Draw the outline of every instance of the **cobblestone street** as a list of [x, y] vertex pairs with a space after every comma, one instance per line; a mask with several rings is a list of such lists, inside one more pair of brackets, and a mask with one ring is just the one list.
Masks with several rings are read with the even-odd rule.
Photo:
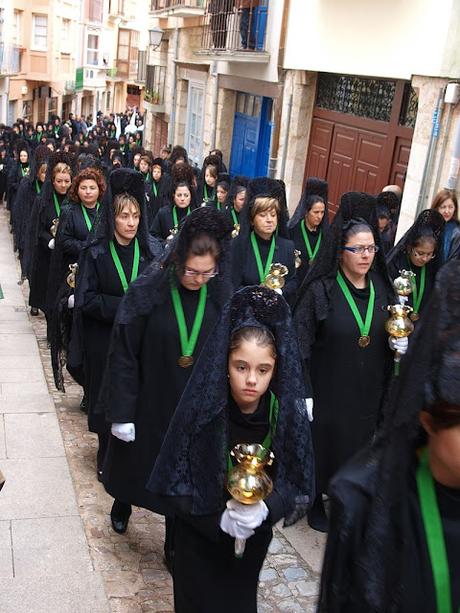
[[[80, 409], [81, 388], [66, 377], [66, 394], [55, 391], [46, 338], [45, 317], [31, 318], [38, 343], [48, 386], [54, 402], [64, 441], [65, 448], [90, 551], [95, 570], [99, 571], [103, 578], [112, 613], [173, 612], [172, 580], [163, 563], [163, 521], [161, 517], [138, 508], [134, 508], [127, 533], [119, 536], [111, 529], [109, 516], [112, 500], [105, 492], [103, 487], [96, 479], [96, 436], [87, 431], [86, 417]], [[317, 595], [322, 542], [322, 536], [309, 530], [304, 520], [299, 526], [283, 531], [277, 529], [261, 577], [259, 596], [259, 609], [260, 613], [277, 612], [314, 612]], [[298, 548], [302, 550], [303, 558], [290, 541], [299, 541]], [[23, 293], [26, 300], [28, 288], [26, 282], [23, 287]]]

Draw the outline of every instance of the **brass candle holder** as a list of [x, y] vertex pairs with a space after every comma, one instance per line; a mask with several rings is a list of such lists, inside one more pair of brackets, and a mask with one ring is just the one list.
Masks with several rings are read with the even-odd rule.
[[286, 266], [279, 263], [272, 264], [268, 273], [262, 285], [271, 289], [276, 290], [281, 289], [285, 286], [285, 281], [284, 277], [289, 273], [288, 269]]
[[[414, 325], [409, 316], [413, 309], [406, 304], [408, 297], [413, 292], [413, 278], [415, 275], [412, 271], [400, 270], [400, 276], [393, 280], [393, 285], [398, 296], [399, 300], [399, 304], [389, 305], [387, 308], [391, 315], [384, 326], [386, 330], [393, 338], [404, 338], [409, 336], [414, 330]], [[401, 354], [395, 350], [394, 360], [395, 366], [395, 374], [399, 374], [399, 367], [401, 358]]]

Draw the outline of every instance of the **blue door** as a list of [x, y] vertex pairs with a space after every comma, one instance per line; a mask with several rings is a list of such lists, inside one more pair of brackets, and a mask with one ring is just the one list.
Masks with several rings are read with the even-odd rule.
[[234, 125], [230, 161], [230, 172], [231, 176], [240, 175], [251, 177], [267, 175], [268, 167], [271, 130], [272, 126], [270, 120], [272, 103], [271, 99], [239, 92], [237, 96], [237, 101]]

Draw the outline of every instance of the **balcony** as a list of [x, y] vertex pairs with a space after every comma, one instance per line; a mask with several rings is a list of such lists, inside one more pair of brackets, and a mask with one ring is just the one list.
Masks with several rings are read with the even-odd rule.
[[200, 56], [204, 56], [211, 60], [222, 60], [230, 62], [259, 63], [269, 63], [270, 56], [266, 49], [266, 36], [269, 0], [260, 0], [254, 8], [244, 9], [235, 9], [233, 0], [208, 0], [203, 22], [201, 48], [196, 54]]
[[117, 77], [121, 77], [126, 80], [134, 82], [137, 78], [138, 70], [139, 32], [133, 30], [120, 28], [118, 32], [118, 41], [116, 65], [117, 73]]
[[150, 0], [150, 12], [154, 14], [157, 17], [179, 17], [183, 18], [196, 17], [202, 17], [205, 13], [205, 8], [206, 0]]
[[0, 75], [5, 76], [18, 74], [20, 71], [20, 51], [19, 47], [10, 44], [0, 43]]
[[166, 71], [166, 66], [151, 65], [147, 65], [146, 70], [146, 79], [144, 101], [146, 109], [152, 112], [159, 113], [165, 113], [165, 93]]

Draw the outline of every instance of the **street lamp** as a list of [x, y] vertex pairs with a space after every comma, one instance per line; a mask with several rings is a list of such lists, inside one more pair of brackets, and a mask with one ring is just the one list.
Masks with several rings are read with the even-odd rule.
[[161, 28], [155, 26], [155, 27], [149, 30], [149, 46], [154, 50], [155, 50], [160, 46], [164, 32]]

